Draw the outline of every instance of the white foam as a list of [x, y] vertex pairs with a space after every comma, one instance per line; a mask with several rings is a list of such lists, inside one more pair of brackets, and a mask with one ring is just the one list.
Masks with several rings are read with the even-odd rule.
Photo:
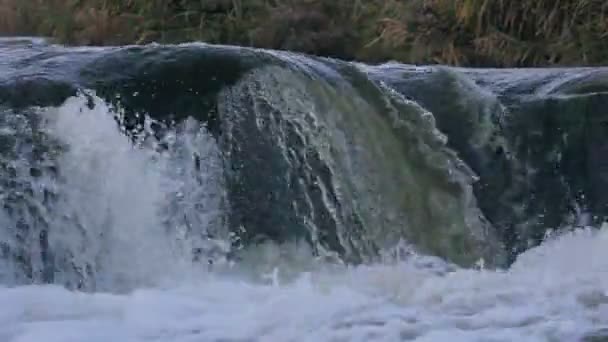
[[[27, 160], [19, 162], [21, 181], [33, 185], [42, 183], [56, 195], [56, 199], [48, 207], [38, 190], [31, 200], [41, 210], [45, 224], [37, 224], [41, 220], [29, 219], [27, 242], [22, 243], [13, 238], [15, 222], [0, 210], [0, 241], [7, 241], [9, 247], [15, 250], [23, 249], [33, 256], [30, 262], [35, 271], [45, 268], [42, 264], [38, 231], [48, 230], [48, 242], [54, 263], [54, 283], [92, 290], [122, 291], [174, 281], [178, 278], [200, 270], [206, 270], [206, 262], [202, 266], [192, 264], [195, 249], [204, 252], [213, 247], [206, 235], [211, 234], [221, 238], [223, 233], [217, 229], [222, 215], [222, 195], [221, 162], [214, 142], [199, 123], [189, 119], [175, 127], [179, 134], [169, 129], [166, 142], [168, 153], [158, 152], [159, 141], [144, 134], [141, 142], [135, 145], [126, 135], [121, 133], [115, 120], [121, 116], [97, 97], [78, 96], [70, 98], [61, 107], [40, 109], [39, 115], [45, 119], [39, 134], [51, 137], [63, 146], [61, 150], [53, 150], [52, 158], [59, 171], [59, 177], [46, 176], [34, 180], [29, 175]], [[0, 266], [0, 280], [11, 283], [9, 276], [17, 266], [5, 260]], [[195, 154], [203, 166], [198, 171], [195, 167]], [[35, 278], [29, 281], [38, 282], [42, 280]]]
[[210, 276], [172, 288], [142, 289], [125, 295], [89, 294], [68, 291], [55, 286], [30, 286], [0, 289], [0, 340], [11, 342], [48, 341], [230, 341], [503, 341], [576, 341], [585, 334], [608, 326], [608, 229], [600, 232], [578, 231], [548, 242], [528, 252], [507, 272], [460, 270], [443, 274], [405, 262], [392, 265], [378, 265], [346, 270], [305, 274], [297, 281], [279, 286], [258, 284], [215, 276]]

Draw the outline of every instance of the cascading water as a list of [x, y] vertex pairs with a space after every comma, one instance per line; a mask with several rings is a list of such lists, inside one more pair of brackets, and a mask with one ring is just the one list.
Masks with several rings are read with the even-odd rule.
[[[5, 256], [4, 283], [42, 282], [63, 284], [71, 288], [109, 291], [151, 285], [160, 280], [175, 278], [186, 271], [195, 272], [191, 262], [208, 248], [220, 248], [228, 234], [222, 234], [223, 198], [221, 163], [217, 148], [199, 123], [188, 120], [160, 140], [142, 134], [135, 144], [117, 128], [116, 121], [121, 116], [111, 111], [99, 98], [71, 97], [59, 108], [36, 109], [28, 113], [5, 113], [6, 120], [18, 122], [3, 134], [13, 142], [12, 159], [3, 159], [4, 179], [20, 186], [4, 186], [3, 234], [7, 236], [2, 240]], [[203, 169], [194, 169], [194, 163], [202, 163]]]
[[374, 67], [280, 52], [204, 45], [109, 48], [66, 48], [26, 39], [0, 41], [0, 268], [0, 341], [445, 341], [599, 341], [608, 335], [608, 255], [606, 229], [598, 229], [606, 214], [603, 120], [608, 83], [604, 69], [542, 70], [472, 70], [390, 64]]

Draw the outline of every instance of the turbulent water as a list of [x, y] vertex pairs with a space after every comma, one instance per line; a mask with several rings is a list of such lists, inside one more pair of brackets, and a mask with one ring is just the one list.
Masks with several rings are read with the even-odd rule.
[[608, 339], [608, 227], [601, 228], [608, 211], [607, 129], [608, 69], [477, 70], [390, 64], [370, 66], [280, 52], [199, 44], [113, 48], [65, 48], [34, 39], [3, 39], [0, 45], [0, 341], [600, 341]]

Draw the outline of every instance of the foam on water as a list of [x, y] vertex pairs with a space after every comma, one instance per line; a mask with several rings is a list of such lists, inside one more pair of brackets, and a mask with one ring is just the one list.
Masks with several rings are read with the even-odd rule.
[[15, 342], [42, 341], [353, 341], [576, 341], [584, 335], [608, 327], [608, 228], [601, 231], [582, 230], [560, 237], [524, 254], [508, 272], [461, 270], [445, 273], [408, 261], [390, 265], [378, 265], [347, 270], [304, 274], [298, 281], [281, 285], [256, 284], [211, 275], [171, 288], [141, 289], [122, 295], [73, 293], [55, 286], [29, 286], [0, 289], [0, 340]]

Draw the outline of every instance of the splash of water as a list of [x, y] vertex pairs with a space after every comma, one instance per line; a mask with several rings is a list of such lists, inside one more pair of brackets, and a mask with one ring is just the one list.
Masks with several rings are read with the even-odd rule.
[[139, 341], [161, 340], [171, 342], [228, 340], [233, 341], [387, 341], [400, 340], [425, 341], [577, 341], [594, 335], [599, 336], [608, 325], [608, 228], [599, 231], [583, 229], [550, 239], [542, 245], [523, 254], [510, 270], [501, 272], [482, 270], [450, 269], [423, 257], [390, 264], [353, 268], [334, 268], [302, 274], [298, 280], [288, 283], [263, 285], [215, 276], [183, 283], [177, 287], [161, 289], [140, 289], [128, 295], [88, 294], [70, 292], [54, 286], [31, 286], [0, 290], [0, 305], [4, 308], [0, 313], [0, 336], [1, 340], [26, 342], [44, 340], [53, 335], [53, 341], [69, 341], [85, 339], [92, 341], [120, 340]]
[[[222, 230], [223, 200], [220, 158], [216, 147], [201, 125], [188, 119], [172, 130], [167, 130], [162, 138], [157, 139], [149, 127], [152, 123], [149, 119], [139, 135], [135, 136], [136, 143], [117, 128], [116, 119], [120, 120], [120, 112], [112, 110], [102, 101], [94, 97], [80, 96], [69, 99], [62, 107], [38, 110], [42, 126], [32, 134], [47, 136], [59, 145], [48, 158], [53, 163], [58, 174], [43, 173], [37, 180], [20, 171], [24, 183], [33, 184], [28, 201], [38, 208], [36, 212], [43, 219], [30, 221], [27, 227], [29, 234], [41, 234], [40, 243], [20, 244], [19, 239], [4, 239], [8, 249], [26, 249], [25, 254], [36, 256], [29, 261], [33, 269], [51, 273], [44, 278], [32, 273], [33, 281], [48, 281], [82, 289], [123, 291], [137, 287], [154, 285], [205, 268], [205, 263], [199, 264], [192, 261], [212, 253], [221, 253], [226, 236]], [[6, 235], [17, 224], [4, 212], [0, 217], [8, 229], [2, 231]], [[54, 201], [42, 201], [39, 195], [40, 189], [53, 192]], [[17, 169], [29, 168], [26, 161], [20, 162], [17, 155]]]

